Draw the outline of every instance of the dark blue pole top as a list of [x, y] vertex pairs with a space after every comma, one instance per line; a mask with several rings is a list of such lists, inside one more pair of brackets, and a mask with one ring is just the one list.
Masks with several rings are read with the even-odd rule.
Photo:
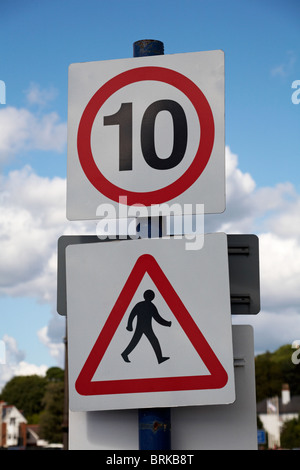
[[134, 42], [133, 47], [133, 57], [153, 56], [154, 55], [163, 55], [164, 53], [164, 45], [162, 41], [149, 39], [143, 39], [145, 40], [141, 40]]

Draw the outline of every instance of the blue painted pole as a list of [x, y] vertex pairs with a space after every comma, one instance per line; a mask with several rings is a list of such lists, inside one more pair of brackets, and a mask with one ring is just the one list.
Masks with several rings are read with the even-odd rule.
[[139, 409], [139, 450], [171, 450], [171, 425], [170, 408], [154, 408], [152, 409]]
[[[139, 419], [139, 450], [171, 450], [171, 412], [170, 408], [152, 408], [150, 409], [140, 409], [138, 413]], [[138, 57], [158, 55], [164, 55], [164, 45], [161, 41], [155, 40], [140, 40], [133, 43], [133, 56]], [[160, 216], [160, 224], [159, 231], [160, 237], [162, 232], [162, 219]], [[151, 234], [151, 221], [149, 217], [148, 222], [148, 227]]]

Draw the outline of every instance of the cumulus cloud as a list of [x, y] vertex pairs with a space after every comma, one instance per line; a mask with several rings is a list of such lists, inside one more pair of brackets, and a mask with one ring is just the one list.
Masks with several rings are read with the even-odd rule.
[[65, 218], [65, 180], [60, 178], [47, 179], [37, 176], [28, 166], [19, 171], [11, 172], [8, 177], [2, 177], [0, 181], [0, 203], [1, 207], [0, 230], [1, 252], [0, 279], [0, 292], [9, 295], [30, 295], [45, 300], [53, 300], [54, 294], [54, 282], [56, 278], [56, 263], [55, 254], [57, 239], [60, 235]]
[[14, 338], [7, 335], [4, 335], [2, 339], [5, 345], [6, 357], [6, 361], [12, 364], [17, 363], [18, 363], [24, 360], [25, 356], [25, 352], [21, 350], [19, 350], [16, 340]]
[[[219, 230], [228, 233], [260, 233], [269, 232], [281, 234], [286, 233], [292, 234], [296, 227], [300, 234], [300, 222], [297, 210], [300, 204], [300, 196], [296, 191], [292, 184], [288, 182], [278, 184], [272, 187], [256, 187], [255, 181], [249, 173], [243, 173], [238, 166], [238, 156], [231, 151], [229, 147], [226, 147], [226, 209], [224, 213], [215, 215], [207, 215], [205, 218], [205, 228], [207, 232]], [[294, 217], [293, 228], [283, 224]]]
[[261, 250], [260, 264], [262, 299], [262, 304], [264, 308], [271, 309], [280, 313], [282, 309], [293, 308], [299, 308], [300, 304], [300, 246], [299, 241], [295, 238], [283, 238], [273, 233], [264, 233], [259, 236], [260, 242], [260, 252]]
[[291, 347], [294, 340], [300, 340], [300, 329], [299, 325], [300, 315], [299, 309], [281, 309], [280, 313], [262, 309], [258, 315], [252, 316], [243, 316], [233, 317], [233, 324], [250, 324], [254, 327], [255, 350], [255, 354], [261, 354], [267, 351], [273, 351], [282, 345], [290, 343]]
[[[62, 341], [61, 328], [59, 328], [59, 334], [51, 337], [49, 335], [49, 326], [45, 326], [38, 331], [38, 336], [42, 344], [44, 344], [49, 350], [50, 354], [61, 367], [64, 367], [64, 359], [65, 347]], [[57, 321], [56, 323], [61, 323]]]
[[[268, 228], [272, 233], [276, 233], [279, 237], [284, 238], [289, 238], [293, 237], [300, 241], [300, 195], [296, 193], [295, 189], [291, 186], [289, 193], [287, 190], [286, 195], [289, 195], [289, 197], [285, 198], [285, 203], [274, 213], [269, 217], [268, 222]], [[288, 186], [289, 184], [285, 185]]]
[[287, 182], [280, 183], [272, 187], [257, 187], [251, 175], [241, 172], [238, 166], [238, 157], [226, 147], [226, 160], [227, 204], [226, 211], [222, 214], [205, 217], [205, 232], [223, 231], [229, 234], [236, 233], [255, 234], [259, 236], [261, 311], [257, 316], [233, 316], [233, 322], [252, 324], [255, 328], [256, 349], [259, 351], [272, 350], [287, 342], [300, 338], [300, 195], [291, 183]]
[[56, 295], [57, 244], [58, 237], [65, 234], [84, 233], [88, 230], [88, 223], [68, 222], [66, 218], [66, 180], [58, 177], [53, 178], [41, 177], [35, 174], [31, 168], [27, 166], [20, 170], [10, 172], [8, 176], [0, 176], [0, 208], [1, 212], [0, 225], [1, 258], [0, 269], [0, 294], [15, 296], [32, 296], [41, 301], [53, 302]]
[[[257, 187], [251, 175], [239, 170], [238, 156], [226, 147], [227, 195], [227, 208], [223, 214], [205, 217], [205, 232], [225, 231], [227, 233], [239, 233], [258, 234], [260, 242], [260, 265], [262, 310], [257, 316], [235, 317], [233, 322], [253, 324], [255, 329], [256, 347], [257, 351], [272, 350], [284, 343], [300, 338], [300, 286], [300, 222], [299, 218], [300, 196], [290, 183], [281, 183], [273, 187]], [[38, 176], [29, 166], [20, 170], [11, 172], [0, 179], [0, 236], [2, 261], [0, 265], [0, 295], [21, 296], [27, 295], [52, 305], [53, 313], [49, 323], [37, 332], [41, 342], [49, 348], [50, 354], [63, 367], [64, 346], [62, 341], [65, 326], [64, 319], [56, 313], [57, 240], [61, 235], [90, 233], [95, 234], [96, 224], [85, 222], [68, 222], [65, 215], [66, 201], [66, 181], [61, 178], [47, 178]], [[0, 375], [2, 382], [9, 374], [26, 370], [25, 357], [15, 344], [14, 365], [0, 371]], [[12, 355], [14, 348], [13, 341], [6, 339]]]
[[0, 146], [0, 164], [4, 164], [18, 153], [26, 151], [35, 150], [62, 152], [65, 148], [67, 139], [67, 123], [61, 122], [57, 112], [51, 112], [43, 115], [35, 114], [24, 108], [19, 109], [11, 106], [8, 106], [0, 110], [0, 127], [1, 131]]
[[38, 366], [34, 364], [31, 364], [25, 361], [26, 353], [20, 350], [14, 337], [4, 335], [2, 339], [5, 346], [5, 363], [0, 365], [0, 392], [3, 387], [13, 376], [18, 376], [35, 375], [45, 376], [46, 372], [48, 368], [46, 365], [42, 365]]
[[[91, 232], [88, 223], [70, 222], [66, 220], [66, 180], [62, 178], [49, 178], [38, 176], [28, 165], [20, 170], [10, 172], [7, 176], [0, 176], [0, 235], [1, 251], [0, 274], [0, 295], [15, 297], [31, 297], [51, 305], [52, 313], [49, 323], [36, 334], [43, 345], [47, 347], [54, 363], [64, 368], [64, 345], [62, 341], [65, 334], [65, 318], [60, 316], [56, 311], [57, 281], [57, 240], [62, 235], [83, 234]], [[44, 366], [35, 366], [26, 362], [26, 353], [18, 350], [16, 341], [12, 338], [6, 338], [6, 351], [8, 355], [5, 365], [0, 365], [0, 386], [13, 376], [30, 373], [41, 373], [48, 367]]]
[[58, 90], [52, 86], [51, 86], [47, 88], [41, 88], [41, 87], [38, 83], [32, 82], [31, 82], [29, 87], [26, 91], [26, 99], [29, 105], [36, 105], [43, 108], [44, 107], [56, 98], [58, 94]]

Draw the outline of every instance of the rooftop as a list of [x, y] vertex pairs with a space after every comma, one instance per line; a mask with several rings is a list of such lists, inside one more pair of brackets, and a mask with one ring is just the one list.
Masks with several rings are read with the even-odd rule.
[[[278, 397], [279, 410], [279, 414], [300, 413], [300, 395], [294, 395], [296, 396], [291, 396], [290, 400], [288, 403], [284, 404], [282, 402], [282, 398]], [[257, 403], [257, 413], [260, 414], [266, 414], [267, 412], [267, 403], [270, 399], [267, 398]]]

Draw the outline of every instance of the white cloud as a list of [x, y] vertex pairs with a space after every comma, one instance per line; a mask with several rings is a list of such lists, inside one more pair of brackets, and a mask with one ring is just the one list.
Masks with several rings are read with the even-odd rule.
[[1, 258], [0, 269], [0, 295], [21, 296], [30, 296], [36, 298], [40, 301], [46, 301], [55, 304], [56, 294], [57, 259], [57, 242], [59, 237], [64, 234], [87, 233], [89, 223], [73, 222], [67, 221], [65, 213], [66, 209], [66, 180], [58, 177], [52, 179], [36, 175], [30, 167], [25, 167], [21, 170], [12, 172], [6, 177], [0, 177], [0, 206], [1, 210], [0, 225]]
[[223, 214], [211, 215], [206, 216], [205, 222], [206, 226], [206, 231], [218, 230], [230, 233], [259, 233], [270, 232], [275, 233], [281, 236], [288, 236], [300, 234], [300, 217], [299, 219], [300, 196], [296, 191], [293, 185], [290, 182], [280, 183], [273, 187], [256, 187], [255, 181], [249, 173], [243, 173], [238, 166], [238, 156], [232, 153], [229, 147], [226, 147], [226, 209]]
[[262, 302], [264, 308], [270, 308], [275, 311], [280, 312], [284, 309], [300, 306], [300, 245], [298, 240], [294, 238], [281, 238], [277, 235], [273, 233], [260, 234], [260, 249], [261, 253], [260, 262]]
[[[233, 324], [250, 324], [254, 327], [255, 350], [256, 355], [269, 351], [273, 351], [282, 345], [287, 344], [292, 345], [293, 340], [300, 340], [300, 316], [299, 309], [288, 309], [286, 310], [282, 310], [280, 315], [276, 312], [266, 310], [262, 310], [258, 315], [252, 316], [239, 316], [233, 317]], [[291, 348], [291, 356], [293, 351]]]
[[26, 109], [18, 109], [14, 107], [8, 106], [0, 110], [0, 164], [4, 164], [17, 153], [32, 150], [37, 150], [61, 152], [65, 149], [67, 138], [67, 124], [60, 121], [58, 114], [54, 112], [42, 115], [36, 115]]
[[65, 347], [64, 343], [62, 341], [62, 336], [60, 333], [59, 338], [60, 342], [54, 341], [54, 339], [49, 337], [49, 326], [44, 327], [38, 331], [38, 336], [42, 344], [44, 344], [49, 350], [51, 356], [55, 359], [56, 363], [60, 365], [62, 367], [64, 367], [64, 363]]
[[[273, 187], [258, 188], [250, 174], [241, 172], [238, 163], [238, 157], [227, 148], [226, 153], [227, 181], [227, 208], [224, 214], [207, 217], [205, 231], [224, 231], [228, 233], [257, 233], [260, 241], [260, 263], [262, 310], [256, 317], [250, 316], [241, 318], [241, 323], [249, 323], [254, 325], [257, 350], [273, 349], [290, 340], [299, 339], [300, 301], [299, 287], [300, 279], [300, 221], [299, 216], [300, 196], [290, 183], [281, 183]], [[38, 332], [39, 340], [48, 348], [51, 356], [63, 367], [64, 346], [62, 340], [66, 321], [56, 313], [57, 239], [63, 234], [74, 234], [95, 233], [96, 224], [85, 222], [68, 222], [65, 215], [66, 201], [66, 181], [61, 178], [47, 178], [38, 176], [27, 166], [21, 170], [12, 172], [0, 179], [0, 206], [1, 210], [0, 227], [1, 256], [0, 271], [0, 294], [12, 296], [29, 296], [51, 304], [53, 308], [53, 315], [49, 323]], [[7, 339], [11, 354], [16, 362], [0, 366], [0, 378], [2, 382], [11, 374], [29, 370], [43, 370], [43, 366], [34, 366], [25, 362], [25, 353], [20, 352], [12, 339]], [[235, 322], [242, 317], [235, 317]]]
[[[64, 349], [63, 338], [65, 334], [65, 318], [60, 316], [56, 311], [57, 281], [57, 243], [59, 236], [67, 234], [85, 234], [88, 230], [88, 223], [74, 222], [67, 221], [65, 213], [66, 209], [66, 180], [61, 178], [49, 178], [37, 176], [30, 167], [27, 166], [20, 170], [11, 172], [6, 176], [0, 177], [0, 242], [1, 246], [0, 279], [0, 295], [15, 297], [27, 296], [51, 304], [53, 313], [48, 325], [37, 333], [42, 344], [48, 348], [50, 355], [58, 366], [64, 367]], [[48, 366], [36, 366], [26, 362], [26, 352], [19, 351], [15, 338], [6, 338], [6, 351], [8, 355], [5, 365], [0, 365], [0, 386], [5, 383], [14, 375], [33, 373], [43, 373]], [[5, 326], [5, 319], [3, 311], [1, 320]]]
[[205, 231], [223, 231], [227, 233], [234, 233], [257, 234], [259, 238], [260, 266], [261, 312], [256, 316], [234, 317], [234, 322], [253, 324], [255, 328], [256, 349], [263, 352], [267, 348], [273, 350], [298, 335], [300, 337], [300, 242], [300, 196], [290, 182], [280, 183], [273, 187], [267, 187], [257, 188], [250, 174], [241, 172], [238, 166], [238, 158], [226, 147], [227, 192], [226, 197], [227, 203], [226, 211], [222, 214], [205, 217]]
[[28, 167], [24, 169], [10, 173], [8, 177], [1, 177], [1, 192], [0, 199], [1, 209], [0, 230], [1, 252], [0, 279], [0, 292], [9, 295], [30, 295], [45, 300], [53, 300], [55, 288], [54, 284], [56, 277], [56, 265], [54, 257], [58, 237], [61, 235], [65, 218], [65, 180], [58, 178], [51, 179], [39, 177]]
[[300, 238], [300, 195], [295, 192], [294, 188], [291, 188], [290, 197], [285, 199], [285, 203], [275, 212], [269, 217], [268, 223], [268, 227], [271, 233], [276, 233], [279, 237], [286, 238], [295, 237], [299, 242]]
[[26, 99], [29, 105], [37, 105], [43, 107], [45, 107], [48, 103], [52, 101], [56, 98], [58, 94], [58, 90], [56, 88], [52, 87], [44, 88], [42, 89], [38, 83], [32, 82], [29, 87], [26, 91]]
[[[291, 308], [298, 306], [300, 312], [300, 202], [300, 196], [290, 182], [280, 183], [273, 187], [267, 187], [257, 188], [250, 175], [242, 173], [238, 167], [238, 158], [227, 147], [226, 152], [227, 182], [227, 208], [224, 214], [213, 216], [212, 220], [215, 230], [225, 231], [227, 233], [253, 233], [259, 235], [261, 290], [262, 309], [270, 309], [274, 312], [280, 313], [282, 308]], [[208, 224], [212, 222], [208, 219]]]
[[225, 151], [226, 155], [226, 196], [227, 202], [231, 202], [232, 200], [237, 198], [241, 196], [244, 198], [253, 192], [256, 186], [255, 182], [249, 173], [243, 173], [238, 167], [238, 157], [236, 154], [232, 153], [229, 147], [226, 147]]
[[286, 77], [290, 75], [293, 71], [294, 70], [294, 66], [297, 60], [297, 58], [294, 52], [294, 51], [291, 50], [286, 52], [286, 56], [284, 60], [278, 65], [273, 67], [271, 71], [271, 75], [274, 76]]
[[7, 335], [4, 335], [2, 339], [5, 345], [6, 357], [6, 362], [13, 364], [21, 362], [25, 357], [25, 352], [20, 350], [19, 349], [16, 341], [14, 338]]
[[7, 179], [3, 179], [2, 194], [0, 190], [0, 205], [1, 209], [0, 228], [1, 257], [0, 270], [0, 295], [33, 297], [42, 302], [47, 302], [56, 307], [57, 273], [57, 242], [59, 237], [63, 235], [83, 234], [90, 233], [95, 234], [94, 222], [90, 230], [88, 222], [68, 222], [65, 215], [65, 194], [66, 180], [58, 178], [50, 179], [36, 176], [29, 167], [19, 171], [13, 172]]
[[16, 340], [14, 338], [7, 335], [4, 335], [2, 339], [4, 343], [5, 347], [5, 363], [3, 364], [0, 363], [0, 392], [3, 387], [11, 378], [15, 376], [35, 375], [45, 376], [48, 366], [44, 365], [37, 366], [37, 365], [28, 363], [24, 359], [26, 355], [24, 351], [19, 350]]

